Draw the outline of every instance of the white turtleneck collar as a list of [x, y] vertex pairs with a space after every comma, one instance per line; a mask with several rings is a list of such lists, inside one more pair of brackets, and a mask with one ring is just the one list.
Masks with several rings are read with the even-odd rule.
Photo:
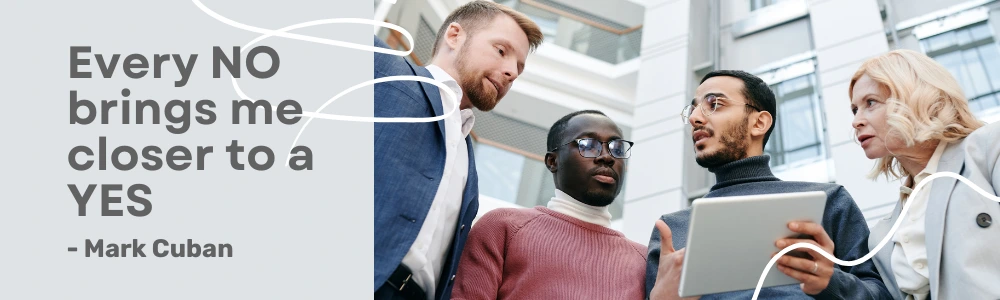
[[592, 206], [583, 203], [575, 199], [559, 189], [555, 189], [555, 196], [548, 202], [547, 207], [552, 210], [578, 219], [582, 221], [606, 227], [609, 227], [611, 223], [611, 215], [607, 206], [603, 207]]

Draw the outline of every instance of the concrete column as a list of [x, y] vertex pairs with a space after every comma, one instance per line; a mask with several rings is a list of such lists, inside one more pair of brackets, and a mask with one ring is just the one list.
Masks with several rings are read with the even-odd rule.
[[635, 124], [631, 138], [636, 143], [629, 160], [623, 217], [624, 222], [623, 231], [627, 237], [640, 243], [647, 244], [655, 222], [660, 215], [686, 208], [686, 201], [682, 189], [684, 128], [681, 123], [679, 114], [687, 96], [689, 22], [691, 0], [650, 0], [646, 4], [643, 32], [641, 63], [638, 79], [634, 115]]
[[850, 110], [850, 102], [848, 91], [851, 77], [865, 60], [889, 51], [888, 43], [876, 0], [827, 0], [810, 2], [809, 9], [814, 48], [817, 55], [821, 98], [823, 102], [829, 146], [834, 163], [836, 182], [846, 187], [860, 207], [871, 225], [878, 221], [878, 216], [891, 212], [893, 205], [898, 199], [898, 182], [888, 182], [884, 179], [874, 182], [866, 178], [875, 162], [866, 158], [860, 146], [855, 142], [852, 127], [853, 116]]

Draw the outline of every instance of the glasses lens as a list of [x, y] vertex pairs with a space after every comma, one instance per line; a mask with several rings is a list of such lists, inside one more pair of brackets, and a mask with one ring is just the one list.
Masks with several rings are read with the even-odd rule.
[[681, 120], [682, 124], [687, 124], [689, 123], [689, 119], [691, 115], [693, 112], [694, 106], [690, 105], [686, 105], [682, 110], [681, 116]]
[[703, 104], [703, 109], [705, 109], [706, 115], [710, 115], [716, 111], [718, 104], [717, 97], [713, 95], [705, 96], [705, 100]]
[[590, 158], [598, 156], [601, 150], [601, 144], [596, 142], [594, 139], [586, 138], [588, 139], [582, 139], [578, 140], [578, 147], [582, 156]]
[[609, 148], [613, 157], [618, 158], [628, 158], [629, 154], [628, 149], [629, 151], [630, 145], [626, 141], [622, 140], [614, 140], [609, 143]]

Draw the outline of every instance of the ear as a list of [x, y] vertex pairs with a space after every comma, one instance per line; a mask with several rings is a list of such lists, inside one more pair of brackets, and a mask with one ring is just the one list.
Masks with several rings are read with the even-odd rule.
[[544, 161], [546, 167], [551, 173], [555, 173], [558, 169], [557, 160], [557, 156], [554, 152], [550, 152], [545, 154]]
[[771, 127], [773, 123], [773, 117], [770, 112], [762, 111], [758, 115], [755, 119], [752, 120], [751, 129], [751, 136], [757, 137], [758, 136], [763, 137]]
[[467, 38], [466, 32], [462, 26], [456, 22], [449, 23], [449, 25], [445, 33], [445, 46], [452, 50], [455, 50], [459, 47], [464, 44], [464, 39]]

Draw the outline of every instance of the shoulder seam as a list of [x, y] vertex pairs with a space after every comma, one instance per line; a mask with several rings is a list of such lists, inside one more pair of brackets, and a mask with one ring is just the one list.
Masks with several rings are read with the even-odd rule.
[[639, 244], [627, 238], [623, 237], [622, 238], [626, 240], [632, 248], [643, 260], [648, 262], [647, 255], [647, 253], [643, 253], [639, 248], [637, 245], [639, 245]]
[[510, 244], [510, 241], [519, 233], [521, 229], [528, 225], [530, 223], [536, 220], [544, 214], [539, 213], [525, 222], [519, 226], [515, 227], [507, 239], [504, 244], [504, 254], [508, 253], [508, 248]]

